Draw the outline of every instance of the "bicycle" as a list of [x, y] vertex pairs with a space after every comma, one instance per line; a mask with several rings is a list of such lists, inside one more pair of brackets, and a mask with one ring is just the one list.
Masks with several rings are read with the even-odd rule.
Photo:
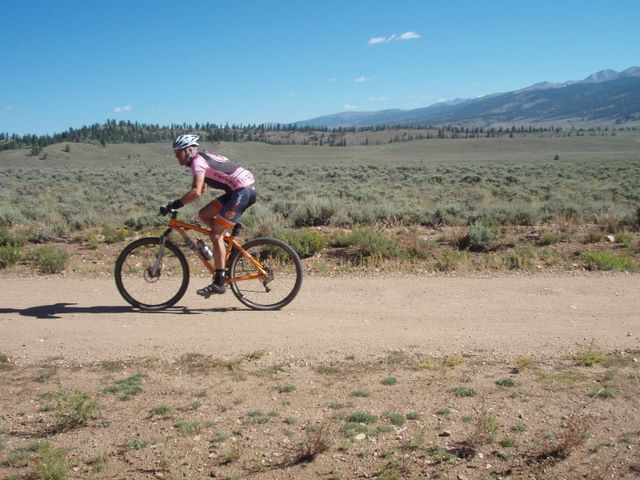
[[[186, 257], [178, 245], [167, 238], [173, 232], [179, 233], [188, 248], [194, 251], [207, 270], [213, 275], [215, 270], [211, 262], [186, 232], [192, 231], [209, 236], [209, 229], [177, 220], [177, 210], [170, 210], [168, 228], [161, 236], [140, 238], [127, 245], [119, 255], [115, 265], [115, 279], [118, 290], [125, 300], [134, 307], [144, 310], [163, 310], [176, 304], [184, 295], [189, 285], [190, 271]], [[243, 226], [239, 222], [224, 239], [226, 246], [226, 284], [241, 303], [254, 310], [278, 310], [289, 304], [300, 291], [303, 277], [302, 264], [295, 250], [283, 241], [270, 237], [253, 238], [242, 245], [235, 240]]]

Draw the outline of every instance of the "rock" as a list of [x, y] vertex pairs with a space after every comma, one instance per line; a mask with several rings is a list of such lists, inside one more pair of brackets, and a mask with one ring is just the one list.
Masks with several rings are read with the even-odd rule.
[[362, 433], [358, 433], [354, 438], [356, 440], [361, 441], [365, 439], [366, 438], [366, 434]]
[[451, 432], [445, 430], [438, 434], [438, 436], [443, 437], [449, 437], [451, 436]]

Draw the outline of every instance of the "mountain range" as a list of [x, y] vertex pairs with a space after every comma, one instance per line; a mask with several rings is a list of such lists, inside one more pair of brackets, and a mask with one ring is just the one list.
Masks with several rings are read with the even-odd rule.
[[473, 99], [458, 99], [412, 110], [392, 109], [367, 112], [344, 112], [296, 122], [295, 125], [333, 128], [344, 127], [401, 126], [423, 126], [456, 125], [466, 127], [554, 126], [583, 128], [625, 126], [640, 126], [640, 67], [632, 67], [620, 72], [609, 70], [599, 71], [580, 81], [570, 81], [562, 83], [541, 82], [515, 91], [493, 94]]

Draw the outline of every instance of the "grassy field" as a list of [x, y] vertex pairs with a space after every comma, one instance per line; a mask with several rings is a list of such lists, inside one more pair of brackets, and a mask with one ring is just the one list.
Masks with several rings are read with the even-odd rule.
[[[244, 216], [250, 235], [271, 234], [286, 237], [306, 258], [330, 248], [347, 248], [349, 265], [362, 264], [363, 259], [405, 261], [433, 260], [428, 268], [436, 269], [443, 247], [452, 247], [459, 263], [468, 264], [467, 253], [498, 253], [531, 243], [545, 247], [566, 243], [596, 244], [611, 234], [610, 243], [624, 248], [616, 253], [629, 258], [623, 270], [636, 269], [640, 214], [640, 136], [622, 133], [615, 136], [577, 136], [552, 138], [535, 136], [471, 139], [437, 139], [382, 145], [344, 147], [275, 146], [258, 143], [230, 143], [202, 146], [223, 153], [256, 172], [260, 201]], [[27, 150], [0, 152], [0, 248], [14, 247], [13, 253], [0, 254], [0, 265], [11, 266], [33, 245], [75, 239], [94, 246], [104, 240], [120, 240], [158, 227], [164, 221], [156, 215], [158, 207], [180, 196], [190, 185], [189, 172], [177, 165], [168, 144], [116, 145], [62, 144], [47, 147], [39, 158], [31, 157]], [[184, 210], [187, 219], [193, 220], [203, 201]], [[501, 268], [510, 265], [506, 257], [489, 261]], [[534, 241], [523, 241], [523, 235], [533, 235]], [[574, 264], [575, 258], [555, 264]], [[16, 246], [28, 246], [16, 254]]]

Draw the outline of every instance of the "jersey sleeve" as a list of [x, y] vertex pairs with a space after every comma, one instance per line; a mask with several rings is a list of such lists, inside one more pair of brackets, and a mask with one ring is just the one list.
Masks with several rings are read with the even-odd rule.
[[206, 162], [202, 157], [198, 155], [192, 162], [191, 167], [191, 171], [193, 175], [204, 174], [205, 174], [206, 170], [208, 166]]

